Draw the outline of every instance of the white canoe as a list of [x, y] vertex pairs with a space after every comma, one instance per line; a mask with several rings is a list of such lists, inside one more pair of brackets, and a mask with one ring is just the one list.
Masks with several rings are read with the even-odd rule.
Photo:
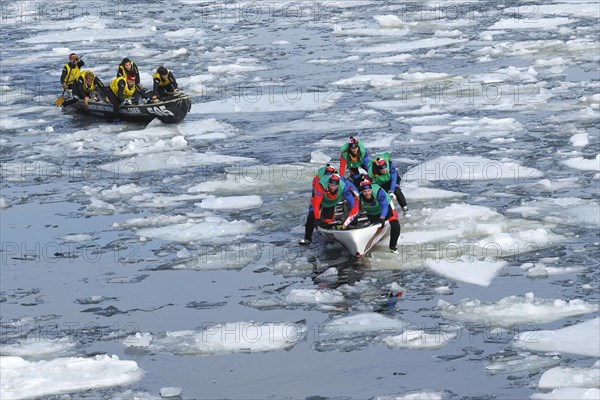
[[354, 226], [349, 226], [348, 229], [341, 229], [341, 223], [335, 223], [328, 227], [321, 226], [317, 226], [316, 229], [327, 238], [338, 243], [351, 255], [355, 257], [359, 257], [368, 253], [372, 248], [389, 234], [390, 226], [387, 220], [383, 228], [380, 223], [374, 224], [370, 224], [367, 217], [361, 212], [358, 217], [358, 223]]

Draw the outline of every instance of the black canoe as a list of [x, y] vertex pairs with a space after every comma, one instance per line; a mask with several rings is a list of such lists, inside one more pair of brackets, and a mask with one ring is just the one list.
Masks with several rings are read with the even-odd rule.
[[191, 96], [182, 94], [158, 103], [143, 104], [137, 105], [122, 105], [115, 115], [112, 103], [89, 101], [86, 109], [83, 100], [75, 98], [66, 98], [62, 106], [63, 110], [67, 112], [76, 112], [103, 117], [112, 120], [119, 119], [124, 121], [141, 122], [148, 122], [155, 118], [167, 124], [181, 122], [190, 110], [192, 103]]

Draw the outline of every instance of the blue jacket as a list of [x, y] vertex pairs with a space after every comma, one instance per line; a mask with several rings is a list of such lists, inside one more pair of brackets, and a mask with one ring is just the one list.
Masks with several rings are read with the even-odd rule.
[[390, 192], [394, 192], [395, 189], [397, 185], [398, 175], [395, 167], [392, 161], [390, 159], [389, 163], [390, 175], [391, 180], [390, 187]]
[[382, 218], [386, 218], [387, 214], [388, 214], [389, 204], [387, 200], [386, 191], [382, 188], [380, 188], [377, 193], [376, 197], [377, 201], [381, 206], [381, 212], [380, 217]]

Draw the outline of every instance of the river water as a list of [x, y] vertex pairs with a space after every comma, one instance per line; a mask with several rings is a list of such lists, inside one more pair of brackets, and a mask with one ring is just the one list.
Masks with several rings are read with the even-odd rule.
[[[540, 373], [549, 366], [590, 366], [595, 360], [584, 355], [535, 353], [546, 361], [537, 363], [512, 345], [514, 335], [523, 331], [562, 328], [598, 315], [600, 277], [598, 273], [599, 91], [598, 3], [585, 1], [423, 2], [387, 1], [217, 2], [191, 1], [168, 2], [2, 2], [1, 201], [1, 345], [19, 345], [27, 337], [43, 350], [28, 350], [29, 360], [108, 354], [135, 361], [145, 374], [132, 384], [85, 391], [85, 382], [67, 398], [129, 398], [158, 395], [162, 387], [180, 387], [184, 398], [210, 399], [323, 398], [363, 399], [399, 397], [524, 399], [536, 392]], [[388, 254], [384, 242], [363, 260], [354, 260], [319, 236], [309, 248], [300, 247], [313, 173], [328, 160], [337, 164], [340, 146], [352, 135], [362, 139], [372, 155], [388, 150], [400, 173], [413, 218], [402, 220], [401, 255]], [[135, 60], [142, 73], [142, 83], [150, 87], [152, 71], [161, 64], [174, 71], [181, 89], [195, 98], [191, 113], [179, 125], [116, 123], [64, 113], [52, 104], [59, 95], [60, 70], [70, 52], [77, 52], [107, 85], [123, 56]], [[588, 309], [541, 320], [519, 304], [527, 295], [554, 301], [583, 301]], [[435, 336], [434, 345], [425, 341], [401, 347], [384, 338], [410, 329]], [[460, 315], [478, 315], [477, 303], [489, 304], [494, 319], [462, 319]], [[346, 331], [327, 322], [357, 315], [365, 317]], [[45, 356], [44, 350], [67, 337], [69, 345]], [[490, 363], [505, 361], [505, 373], [490, 373]], [[199, 336], [217, 338], [208, 349]], [[458, 307], [457, 313], [445, 312], [447, 303]], [[515, 358], [525, 368], [510, 367]]]

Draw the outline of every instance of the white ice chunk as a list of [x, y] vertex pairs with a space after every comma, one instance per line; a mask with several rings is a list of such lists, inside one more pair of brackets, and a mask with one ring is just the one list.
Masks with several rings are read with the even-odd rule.
[[542, 172], [536, 169], [522, 166], [520, 163], [514, 160], [501, 160], [499, 161], [477, 156], [473, 157], [465, 156], [443, 156], [426, 162], [412, 168], [404, 175], [403, 180], [432, 181], [442, 181], [449, 180], [468, 181], [481, 180], [486, 181], [509, 180], [518, 181], [530, 178], [535, 178], [543, 176]]
[[162, 387], [159, 392], [161, 397], [172, 397], [179, 396], [182, 392], [182, 388], [178, 387]]
[[64, 338], [52, 339], [31, 338], [20, 340], [18, 343], [2, 345], [0, 347], [0, 354], [4, 356], [16, 356], [35, 359], [39, 359], [52, 357], [63, 356], [71, 352], [79, 343], [72, 338], [68, 337], [62, 337]]
[[446, 398], [447, 394], [443, 392], [439, 391], [412, 391], [397, 395], [376, 396], [373, 400], [442, 400]]
[[169, 332], [158, 334], [147, 333], [132, 335], [125, 339], [124, 344], [129, 347], [138, 348], [154, 352], [166, 352], [176, 354], [217, 354], [247, 352], [263, 352], [289, 349], [305, 338], [307, 329], [305, 322], [291, 323], [262, 323], [250, 321], [229, 323], [208, 326], [200, 331], [194, 331], [190, 330]]
[[0, 356], [0, 397], [4, 400], [29, 398], [81, 391], [86, 391], [91, 389], [118, 386], [132, 383], [140, 379], [143, 373], [134, 361], [121, 360], [116, 356], [99, 355], [92, 358], [70, 357], [59, 358], [47, 361], [27, 361], [20, 357], [8, 356]]
[[553, 352], [555, 351], [560, 352], [600, 357], [600, 318], [596, 318], [571, 326], [555, 330], [544, 330], [523, 332], [515, 336], [513, 340], [513, 346], [534, 351]]
[[535, 393], [530, 396], [530, 399], [537, 400], [596, 400], [600, 399], [600, 389], [594, 388], [573, 388], [569, 387], [567, 388], [563, 388], [555, 389], [549, 393]]
[[285, 299], [287, 303], [298, 304], [332, 304], [344, 302], [344, 297], [342, 293], [333, 289], [292, 289]]
[[583, 133], [578, 133], [571, 136], [570, 140], [573, 146], [576, 147], [583, 147], [588, 145], [589, 143], [589, 134], [586, 132], [581, 132]]
[[496, 276], [499, 271], [508, 264], [504, 261], [488, 259], [481, 261], [468, 256], [464, 256], [457, 260], [426, 260], [425, 265], [437, 273], [448, 278], [461, 282], [470, 283], [486, 287], [490, 285], [492, 279]]
[[536, 372], [559, 365], [561, 361], [560, 357], [555, 356], [549, 357], [541, 356], [530, 354], [518, 355], [496, 359], [486, 364], [485, 369], [492, 374], [519, 374], [525, 372], [530, 374]]
[[561, 162], [571, 168], [579, 170], [600, 171], [600, 153], [593, 159], [589, 159], [582, 157], [575, 157]]
[[543, 373], [537, 386], [542, 389], [572, 387], [595, 388], [600, 387], [600, 368], [597, 366], [593, 366], [588, 368], [582, 367], [556, 367], [548, 370]]
[[320, 331], [325, 332], [349, 336], [383, 332], [388, 331], [398, 331], [402, 332], [407, 326], [406, 321], [385, 316], [378, 313], [361, 313], [349, 316], [337, 318], [324, 323], [320, 328]]
[[216, 237], [229, 236], [236, 236], [250, 233], [256, 230], [256, 226], [249, 222], [242, 220], [227, 221], [226, 219], [219, 217], [208, 217], [203, 221], [193, 222], [189, 222], [167, 226], [141, 229], [137, 232], [139, 236], [179, 242], [189, 242], [201, 240], [208, 240]]
[[212, 196], [204, 200], [200, 204], [200, 208], [215, 210], [245, 210], [262, 207], [263, 203], [261, 197], [257, 195], [248, 195], [246, 196], [241, 196], [219, 197]]
[[442, 300], [438, 300], [438, 306], [441, 316], [450, 320], [473, 324], [487, 324], [502, 327], [508, 327], [522, 323], [542, 323], [555, 321], [570, 316], [576, 316], [598, 311], [600, 307], [596, 304], [592, 304], [579, 299], [574, 299], [567, 302], [560, 299], [538, 299], [531, 294], [526, 296], [511, 296], [503, 298], [496, 303], [484, 303], [477, 299], [464, 299], [454, 305], [448, 303]]
[[[503, 19], [497, 22], [492, 26], [487, 29], [494, 30], [504, 30], [508, 29], [523, 30], [533, 29], [546, 30], [554, 30], [556, 27], [567, 24], [575, 23], [579, 20], [564, 17], [548, 18], [530, 18], [525, 17], [519, 18]], [[523, 12], [517, 11], [518, 14]]]
[[154, 154], [143, 154], [116, 162], [101, 165], [100, 168], [109, 171], [123, 171], [130, 174], [138, 172], [145, 172], [149, 171], [200, 166], [208, 164], [219, 163], [223, 163], [232, 164], [240, 162], [253, 162], [254, 159], [245, 157], [233, 156], [228, 156], [211, 153], [199, 153], [180, 151], [165, 151], [165, 152]]
[[372, 46], [370, 47], [366, 46], [352, 50], [355, 52], [364, 53], [372, 53], [407, 52], [422, 49], [427, 49], [441, 47], [461, 43], [467, 42], [467, 39], [457, 39], [432, 37], [413, 41], [404, 41]]

